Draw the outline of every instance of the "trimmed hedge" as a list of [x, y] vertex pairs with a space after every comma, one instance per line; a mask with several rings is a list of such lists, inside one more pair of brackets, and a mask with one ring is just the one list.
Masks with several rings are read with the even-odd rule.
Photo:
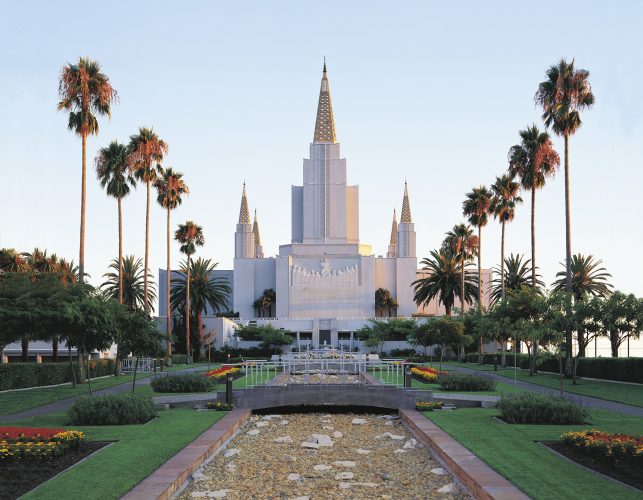
[[448, 372], [446, 373], [440, 372], [437, 378], [437, 382], [440, 386], [441, 390], [462, 391], [494, 391], [497, 383], [494, 378], [473, 374], [458, 372]]
[[82, 396], [78, 398], [68, 412], [72, 425], [118, 425], [141, 424], [147, 422], [156, 416], [156, 408], [151, 397], [143, 394], [125, 394], [111, 395], [96, 397]]
[[585, 408], [571, 401], [551, 396], [546, 396], [535, 393], [525, 392], [502, 397], [498, 404], [502, 418], [509, 424], [535, 424], [560, 425], [583, 424], [588, 415]]
[[[62, 384], [72, 382], [72, 372], [68, 361], [62, 362], [52, 363], [16, 363], [0, 364], [0, 390], [6, 390], [53, 385]], [[114, 374], [115, 361], [112, 359], [98, 359], [89, 361], [90, 373], [92, 378], [110, 375]], [[76, 362], [74, 362], [74, 368], [76, 371], [76, 379], [79, 380], [79, 374]]]
[[172, 363], [175, 364], [186, 364], [187, 362], [187, 356], [184, 354], [173, 354], [172, 357]]
[[190, 373], [186, 374], [158, 376], [151, 379], [151, 386], [154, 392], [169, 393], [186, 393], [207, 392], [211, 390], [213, 385], [212, 380], [203, 374], [195, 374]]

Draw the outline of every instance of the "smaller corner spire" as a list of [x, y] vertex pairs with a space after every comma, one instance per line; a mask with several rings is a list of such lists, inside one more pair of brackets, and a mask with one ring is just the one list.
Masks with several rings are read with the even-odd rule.
[[246, 190], [246, 184], [244, 179], [242, 194], [240, 210], [238, 224], [250, 224], [250, 219], [247, 199]]
[[395, 245], [397, 242], [397, 221], [396, 210], [394, 207], [393, 215], [393, 219], [391, 228], [390, 241], [389, 245]]
[[405, 179], [405, 184], [404, 191], [402, 209], [400, 223], [411, 223], [412, 221], [410, 206], [409, 200], [408, 191], [407, 181]]
[[261, 240], [257, 215], [257, 211], [255, 208], [254, 213], [253, 229], [255, 244], [257, 247], [261, 246]]
[[324, 55], [323, 62], [324, 60], [323, 65], [323, 73], [327, 73], [326, 60], [325, 56]]

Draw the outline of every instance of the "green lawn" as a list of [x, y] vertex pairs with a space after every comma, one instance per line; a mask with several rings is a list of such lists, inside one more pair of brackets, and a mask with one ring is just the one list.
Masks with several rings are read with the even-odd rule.
[[[51, 480], [23, 498], [46, 499], [56, 498], [75, 499], [98, 499], [119, 498], [222, 417], [226, 412], [198, 412], [191, 409], [179, 408], [159, 412], [158, 418], [144, 425], [116, 426], [79, 426], [74, 428], [85, 432], [89, 440], [115, 442], [56, 478]], [[15, 424], [45, 427], [58, 427], [66, 424], [68, 420], [64, 412], [46, 416], [19, 420]]]
[[[625, 384], [601, 380], [591, 380], [579, 378], [574, 386], [572, 380], [564, 379], [563, 384], [564, 391], [576, 394], [584, 395], [631, 405], [643, 407], [643, 385]], [[537, 373], [530, 377], [528, 370], [517, 369], [515, 377], [519, 380], [556, 389], [560, 389], [560, 380], [558, 375], [549, 373]], [[493, 365], [479, 365], [472, 363], [457, 363], [451, 363], [450, 365], [484, 371], [493, 371]], [[514, 368], [498, 369], [497, 374], [514, 379]]]
[[452, 412], [432, 411], [424, 414], [472, 452], [534, 499], [569, 498], [595, 499], [616, 498], [620, 500], [641, 498], [640, 494], [590, 472], [556, 455], [536, 441], [557, 440], [563, 432], [591, 427], [596, 427], [607, 431], [640, 434], [642, 425], [640, 418], [624, 416], [600, 410], [590, 410], [590, 425], [579, 426], [509, 425], [492, 418], [498, 411], [494, 409], [459, 409]]
[[[69, 398], [87, 393], [89, 389], [87, 384], [78, 385], [74, 388], [71, 384], [61, 385], [61, 386], [23, 390], [9, 391], [0, 393], [0, 415], [9, 415], [60, 400]], [[93, 380], [91, 384], [93, 391], [106, 388], [125, 383], [132, 383], [133, 375], [122, 375], [118, 377], [106, 377]], [[188, 365], [176, 365], [165, 369], [165, 371], [174, 371], [186, 369]], [[151, 376], [153, 374], [137, 374], [137, 381]], [[199, 366], [201, 370], [208, 365], [194, 364], [193, 366]]]

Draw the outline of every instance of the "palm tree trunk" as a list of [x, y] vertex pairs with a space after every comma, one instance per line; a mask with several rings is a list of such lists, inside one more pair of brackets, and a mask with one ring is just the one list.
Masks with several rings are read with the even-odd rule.
[[166, 312], [167, 320], [166, 318], [167, 338], [167, 363], [170, 367], [172, 363], [172, 353], [171, 330], [170, 305], [170, 275], [171, 271], [170, 266], [170, 209], [168, 206], [167, 211], [167, 236], [166, 247], [167, 252], [166, 271], [166, 290], [167, 294], [166, 297], [167, 303]]
[[144, 273], [144, 309], [147, 316], [148, 313], [148, 268], [149, 246], [149, 230], [150, 208], [150, 195], [151, 197], [150, 188], [150, 180], [148, 175], [147, 182], [147, 194], [146, 217], [146, 224], [145, 247], [145, 259], [144, 265], [145, 269]]
[[[532, 287], [536, 289], [536, 267], [535, 232], [535, 207], [536, 189], [532, 184], [531, 201], [531, 253], [532, 275]], [[532, 354], [533, 354], [531, 371], [535, 372], [537, 371], [535, 361], [537, 357], [539, 342], [536, 340], [533, 345]]]
[[[501, 248], [501, 291], [502, 301], [504, 301], [506, 292], [505, 287], [505, 260], [504, 256], [505, 240], [505, 230], [506, 222], [503, 218], [502, 225]], [[501, 340], [501, 366], [504, 367], [506, 366], [506, 344], [505, 340]]]
[[79, 279], [80, 283], [84, 283], [84, 271], [85, 267], [84, 262], [84, 251], [85, 229], [86, 192], [86, 145], [87, 133], [81, 134], [82, 142], [82, 168], [81, 191], [81, 209], [80, 232], [79, 255]]
[[[572, 258], [571, 245], [570, 199], [570, 176], [569, 149], [568, 145], [569, 141], [569, 135], [567, 132], [564, 137], [564, 152], [565, 174], [564, 182], [565, 184], [565, 203], [566, 237], [566, 285], [565, 289], [568, 294], [572, 294], [571, 256]], [[571, 311], [567, 310], [567, 320], [565, 340], [566, 352], [565, 376], [571, 377], [573, 372], [572, 357], [572, 332]]]
[[[481, 274], [481, 226], [478, 226], [478, 309], [480, 316], [482, 312], [482, 303], [481, 305], [482, 292], [481, 283], [482, 285]], [[479, 364], [483, 364], [483, 341], [482, 332], [480, 332], [479, 345]]]
[[465, 255], [464, 244], [462, 249], [461, 264], [461, 309], [462, 313], [464, 313], [465, 303]]
[[57, 363], [58, 359], [59, 339], [57, 335], [54, 335], [52, 339], [52, 353], [53, 361]]
[[118, 198], [118, 230], [119, 246], [118, 250], [119, 268], [119, 304], [123, 304], [123, 288], [122, 265], [122, 200], [120, 195]]
[[22, 362], [27, 362], [29, 353], [29, 339], [26, 335], [21, 338], [21, 354]]
[[186, 360], [189, 365], [190, 363], [190, 256], [188, 253], [187, 258], [187, 271], [186, 294], [186, 345]]
[[[198, 325], [199, 337], [201, 348], [203, 348], [205, 344], [204, 342], [202, 324], [202, 314], [200, 308], [197, 312], [197, 321]], [[200, 354], [201, 350], [199, 350], [199, 357], [200, 359]]]

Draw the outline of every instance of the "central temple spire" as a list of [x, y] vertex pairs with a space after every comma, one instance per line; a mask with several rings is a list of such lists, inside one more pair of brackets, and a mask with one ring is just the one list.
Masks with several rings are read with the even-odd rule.
[[336, 136], [330, 91], [325, 60], [324, 64], [318, 106], [314, 136], [314, 143], [337, 143]]

